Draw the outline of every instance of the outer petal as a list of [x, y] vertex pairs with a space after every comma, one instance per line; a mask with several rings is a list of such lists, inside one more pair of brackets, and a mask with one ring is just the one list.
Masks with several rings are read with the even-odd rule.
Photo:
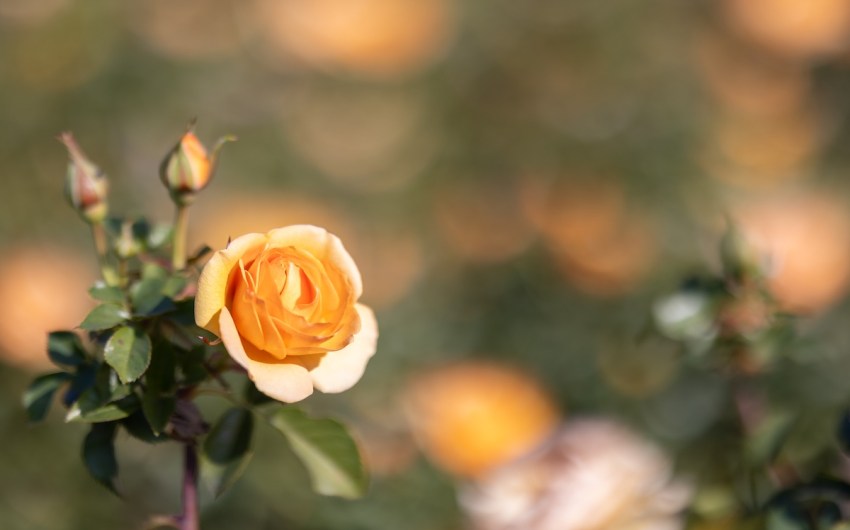
[[374, 355], [377, 346], [378, 330], [377, 323], [373, 311], [365, 305], [357, 304], [356, 308], [359, 314], [361, 322], [361, 329], [354, 337], [351, 343], [341, 350], [327, 353], [321, 360], [316, 368], [309, 371], [314, 387], [325, 393], [336, 393], [344, 391], [352, 387], [362, 377], [368, 360]]
[[350, 279], [355, 295], [355, 300], [362, 295], [362, 281], [359, 270], [339, 238], [322, 228], [311, 225], [293, 225], [272, 230], [267, 235], [270, 247], [278, 248], [290, 246], [307, 250], [323, 262], [328, 261], [334, 264], [344, 275]]
[[309, 373], [303, 366], [284, 362], [274, 363], [265, 363], [254, 360], [246, 353], [245, 346], [239, 335], [229, 310], [225, 306], [221, 311], [219, 321], [222, 340], [229, 354], [248, 371], [249, 376], [261, 392], [277, 400], [290, 403], [300, 401], [312, 394], [313, 386]]
[[249, 233], [232, 240], [226, 248], [215, 253], [205, 266], [198, 281], [198, 290], [195, 301], [195, 317], [197, 325], [214, 333], [219, 334], [217, 314], [224, 307], [227, 283], [228, 277], [231, 271], [245, 254], [252, 249], [265, 244], [267, 240], [265, 235], [256, 233]]

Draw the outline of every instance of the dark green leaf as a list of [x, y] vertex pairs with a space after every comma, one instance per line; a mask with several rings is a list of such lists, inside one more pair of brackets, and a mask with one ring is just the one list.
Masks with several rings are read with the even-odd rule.
[[109, 286], [101, 282], [99, 282], [89, 289], [89, 293], [96, 301], [119, 304], [124, 303], [124, 293], [119, 287]]
[[333, 495], [348, 498], [356, 498], [362, 496], [367, 488], [368, 478], [364, 468], [356, 445], [344, 427], [338, 422], [328, 419], [310, 419], [302, 410], [292, 407], [286, 407], [278, 410], [270, 419], [270, 423], [286, 437], [293, 450], [303, 463], [310, 474], [314, 490], [322, 495]]
[[105, 303], [96, 307], [89, 313], [80, 326], [83, 329], [90, 331], [97, 331], [109, 329], [123, 323], [130, 318], [130, 314], [120, 305], [111, 303]]
[[189, 385], [203, 382], [209, 375], [204, 365], [205, 351], [204, 347], [199, 347], [190, 351], [181, 353], [178, 358], [179, 365], [183, 375], [184, 383]]
[[156, 443], [169, 440], [167, 436], [153, 432], [148, 421], [142, 411], [137, 411], [122, 420], [121, 423], [130, 435], [146, 443]]
[[118, 472], [118, 464], [115, 456], [114, 441], [117, 423], [100, 423], [92, 426], [83, 443], [82, 457], [85, 465], [92, 477], [112, 491], [117, 494], [113, 481]]
[[115, 369], [122, 382], [126, 383], [134, 381], [144, 374], [151, 360], [151, 340], [143, 331], [128, 326], [124, 326], [115, 331], [107, 341], [104, 351], [104, 360]]
[[242, 408], [232, 408], [225, 413], [212, 428], [203, 445], [204, 480], [216, 496], [220, 495], [234, 483], [244, 471], [251, 458], [251, 442], [253, 430], [253, 416], [249, 409]]
[[70, 406], [79, 399], [81, 395], [95, 384], [98, 368], [97, 364], [79, 366], [74, 375], [70, 385], [63, 397], [63, 402], [66, 407]]
[[227, 411], [212, 428], [204, 443], [204, 454], [213, 462], [217, 464], [228, 464], [244, 455], [250, 448], [253, 426], [253, 416], [249, 409], [236, 407]]
[[176, 399], [174, 394], [176, 361], [174, 352], [169, 342], [160, 340], [157, 344], [152, 356], [150, 365], [145, 374], [146, 389], [142, 399], [142, 409], [151, 429], [156, 433], [162, 432], [175, 409]]
[[131, 302], [134, 309], [134, 313], [138, 315], [149, 316], [163, 313], [169, 311], [174, 308], [174, 304], [163, 292], [166, 282], [166, 278], [156, 277], [148, 277], [141, 280], [132, 286], [130, 292]]
[[22, 399], [23, 405], [26, 409], [30, 422], [36, 422], [42, 421], [48, 412], [54, 395], [57, 389], [64, 383], [71, 379], [71, 375], [64, 372], [43, 375], [35, 379], [24, 393]]
[[143, 397], [142, 404], [143, 413], [151, 429], [155, 434], [159, 434], [164, 430], [176, 407], [176, 396], [162, 396], [148, 390]]
[[58, 366], [63, 367], [74, 367], [86, 363], [86, 352], [79, 337], [75, 333], [67, 331], [58, 331], [49, 333], [48, 338], [48, 355], [52, 362]]

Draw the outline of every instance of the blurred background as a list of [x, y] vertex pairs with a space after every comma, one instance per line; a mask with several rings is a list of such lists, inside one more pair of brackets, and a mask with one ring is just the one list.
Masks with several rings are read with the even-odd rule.
[[[6, 530], [141, 528], [147, 514], [178, 511], [179, 448], [145, 446], [123, 435], [119, 442], [121, 501], [89, 479], [78, 458], [85, 426], [65, 425], [58, 409], [43, 426], [28, 427], [18, 398], [33, 374], [47, 369], [45, 331], [76, 326], [91, 306], [86, 293], [97, 272], [88, 231], [61, 197], [67, 155], [55, 135], [72, 129], [85, 152], [111, 176], [111, 211], [170, 221], [172, 206], [157, 174], [158, 165], [193, 117], [206, 144], [229, 132], [240, 139], [224, 148], [215, 181], [193, 206], [191, 240], [221, 249], [229, 236], [296, 223], [318, 224], [341, 236], [364, 275], [364, 302], [376, 308], [381, 331], [379, 349], [361, 383], [343, 396], [312, 396], [304, 406], [351, 424], [374, 478], [367, 498], [352, 502], [314, 496], [302, 471], [269, 428], [259, 432], [253, 464], [235, 488], [205, 511], [204, 528], [410, 529], [504, 528], [490, 521], [494, 493], [478, 491], [474, 481], [558, 432], [570, 451], [628, 453], [644, 463], [624, 503], [669, 498], [654, 529], [678, 528], [664, 517], [690, 504], [706, 520], [736, 512], [737, 479], [709, 473], [727, 439], [716, 429], [730, 403], [725, 378], [682, 362], [678, 344], [660, 336], [635, 342], [652, 320], [653, 303], [693, 272], [718, 270], [717, 245], [726, 220], [732, 218], [773, 265], [769, 288], [785, 309], [805, 315], [799, 326], [813, 338], [772, 375], [784, 401], [807, 413], [785, 450], [802, 462], [815, 461], [832, 448], [836, 415], [850, 402], [847, 291], [850, 284], [850, 124], [850, 0], [595, 1], [421, 0], [91, 0], [0, 0], [0, 301], [0, 526]], [[551, 527], [531, 522], [508, 528], [617, 529], [616, 514], [595, 524], [586, 517]], [[673, 475], [665, 492], [645, 490], [654, 474]], [[587, 492], [579, 506], [611, 505]], [[584, 479], [564, 473], [571, 490]], [[611, 479], [623, 477], [604, 459]]]

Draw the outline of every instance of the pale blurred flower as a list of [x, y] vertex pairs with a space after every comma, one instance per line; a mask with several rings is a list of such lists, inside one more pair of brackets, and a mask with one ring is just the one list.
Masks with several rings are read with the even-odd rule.
[[608, 420], [574, 420], [543, 447], [477, 482], [466, 485], [460, 493], [460, 502], [475, 529], [484, 530], [679, 530], [685, 526], [680, 515], [690, 498], [690, 488], [673, 479], [671, 463], [658, 448], [621, 426]]

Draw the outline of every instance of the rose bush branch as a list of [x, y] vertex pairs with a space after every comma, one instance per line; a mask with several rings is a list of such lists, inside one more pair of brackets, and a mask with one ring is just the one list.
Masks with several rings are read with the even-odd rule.
[[[237, 237], [213, 256], [197, 276], [204, 249], [187, 258], [188, 208], [212, 178], [221, 146], [234, 137], [220, 139], [209, 155], [190, 126], [160, 165], [160, 176], [177, 208], [174, 225], [153, 225], [144, 220], [108, 217], [107, 178], [82, 152], [69, 132], [60, 137], [71, 155], [65, 188], [70, 204], [92, 228], [104, 278], [88, 291], [98, 304], [79, 325], [79, 331], [57, 331], [48, 336], [48, 355], [59, 370], [35, 379], [22, 398], [32, 422], [44, 420], [56, 395], [67, 409], [66, 421], [90, 424], [81, 455], [90, 475], [114, 492], [119, 466], [114, 445], [120, 430], [148, 444], [179, 443], [185, 452], [181, 515], [154, 519], [187, 530], [200, 528], [199, 474], [218, 496], [236, 481], [251, 460], [254, 417], [261, 418], [290, 440], [291, 449], [309, 471], [315, 489], [322, 494], [356, 497], [365, 491], [367, 480], [357, 448], [343, 426], [331, 420], [312, 419], [289, 404], [304, 399], [315, 390], [338, 393], [357, 383], [376, 348], [377, 325], [370, 309], [358, 302], [363, 288], [358, 269], [338, 238], [318, 227], [300, 225]], [[213, 392], [229, 400], [231, 407], [218, 417], [206, 419], [193, 401], [197, 396]], [[204, 336], [201, 327], [219, 338]]]

